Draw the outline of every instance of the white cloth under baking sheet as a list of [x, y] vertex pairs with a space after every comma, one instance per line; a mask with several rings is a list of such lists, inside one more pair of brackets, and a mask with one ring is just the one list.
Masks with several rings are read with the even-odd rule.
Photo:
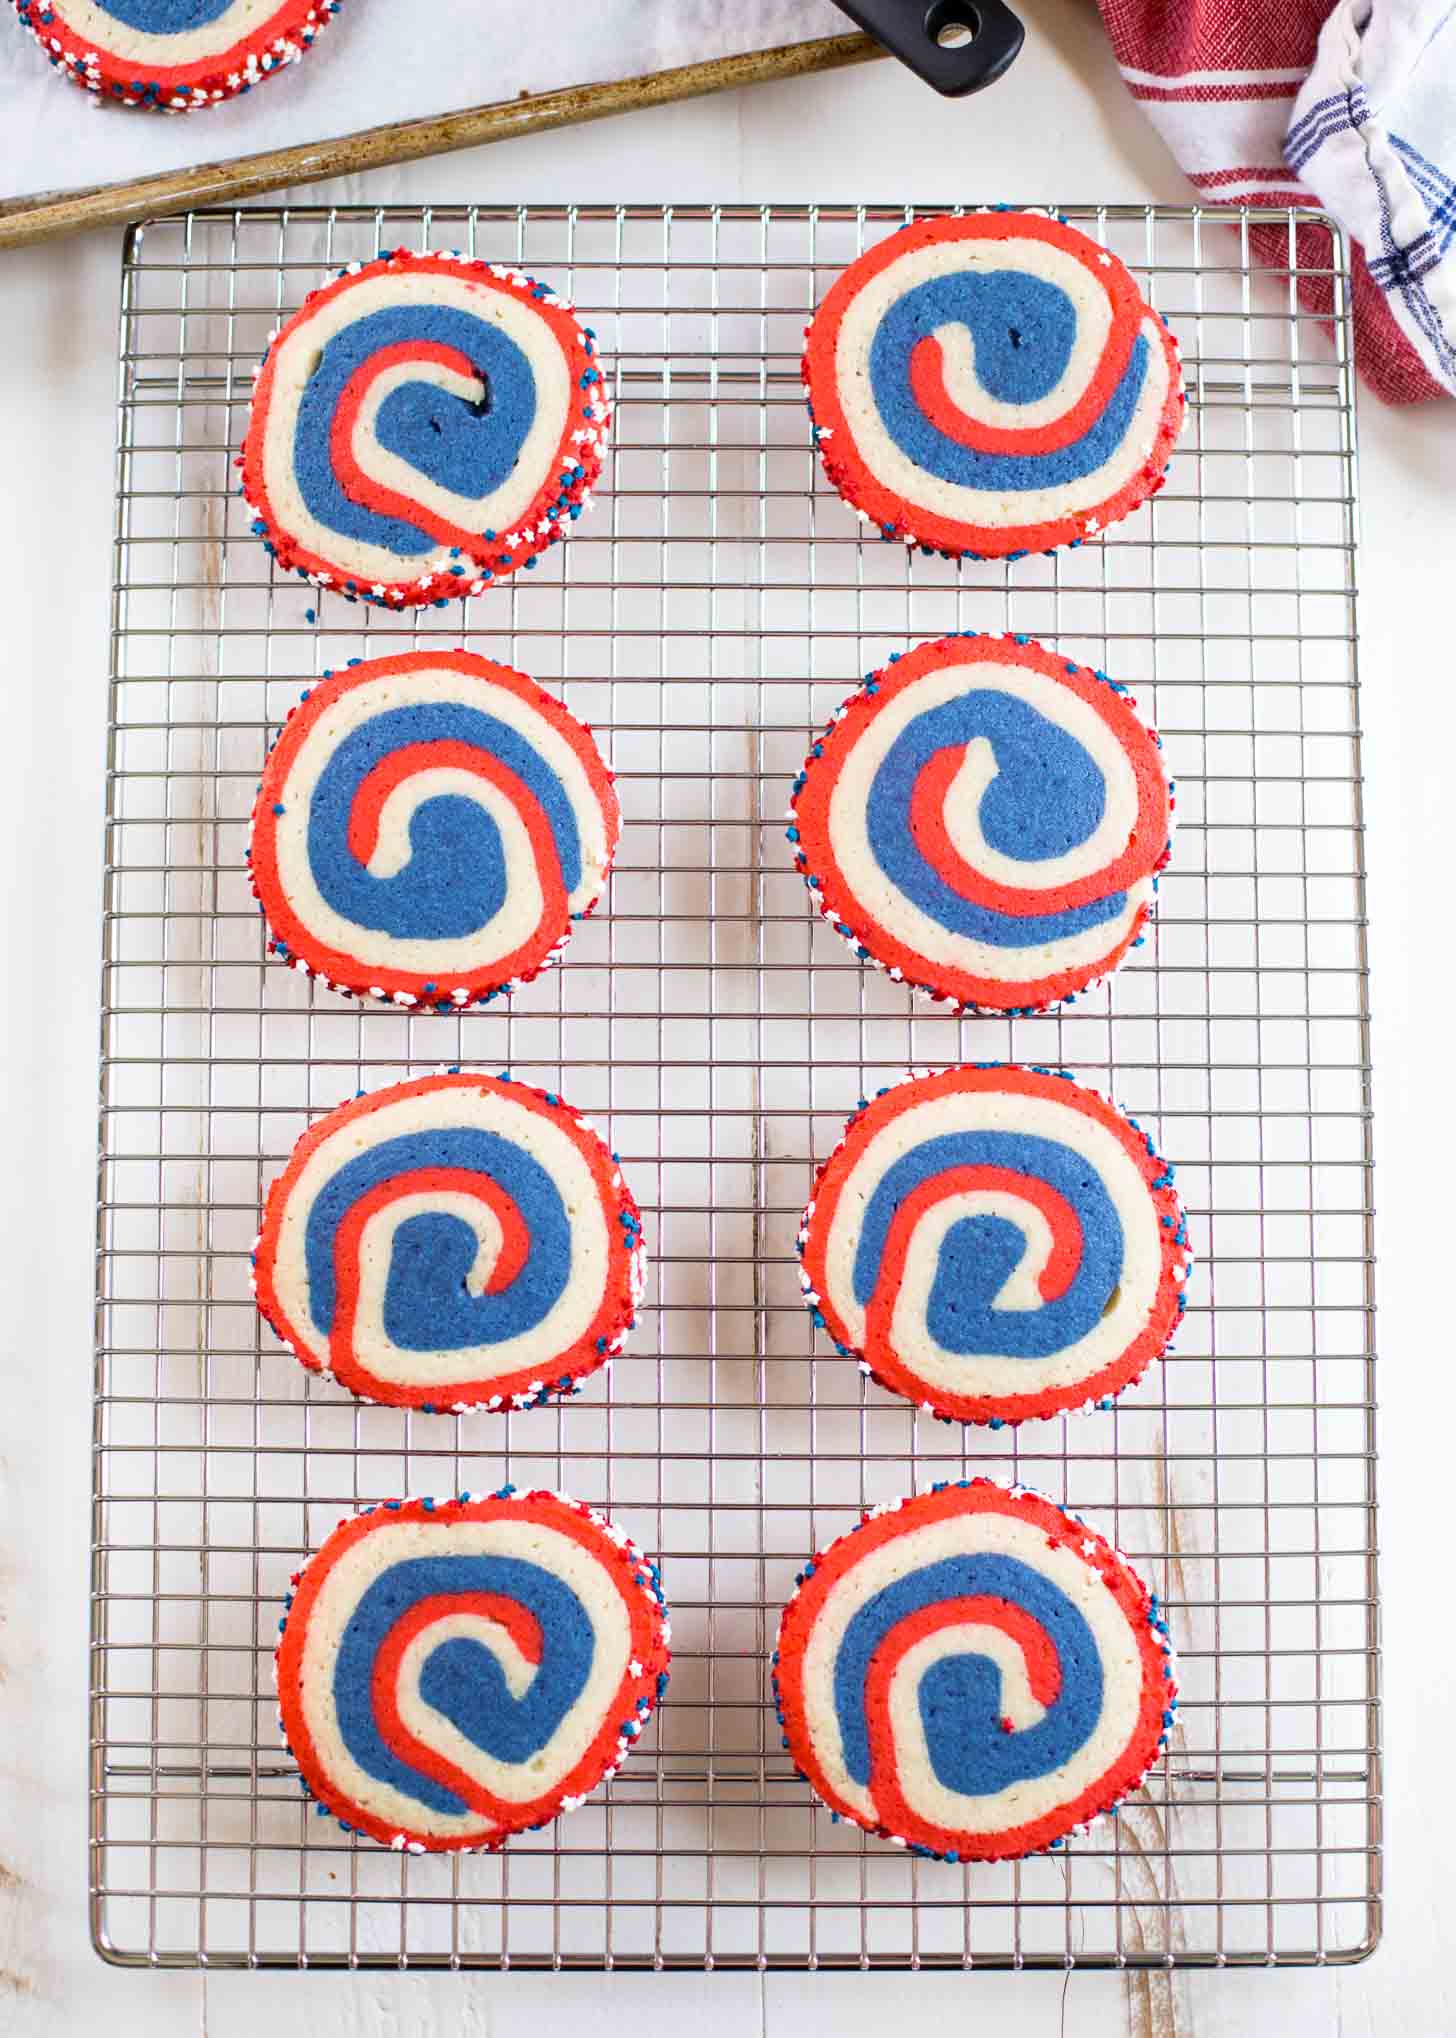
[[0, 12], [0, 199], [112, 182], [339, 136], [366, 128], [581, 83], [620, 79], [697, 60], [850, 31], [851, 24], [830, 0], [573, 0], [545, 7], [524, 0], [345, 0], [342, 13], [300, 63], [241, 98], [194, 115], [170, 117], [142, 110], [102, 105], [53, 70], [6, 0]]

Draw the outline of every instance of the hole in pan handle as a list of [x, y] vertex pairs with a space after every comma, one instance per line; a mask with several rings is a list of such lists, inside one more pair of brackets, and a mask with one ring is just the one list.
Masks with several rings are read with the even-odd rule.
[[1023, 23], [1002, 0], [839, 0], [842, 10], [906, 66], [943, 96], [966, 96], [994, 83], [1012, 64], [1024, 42]]

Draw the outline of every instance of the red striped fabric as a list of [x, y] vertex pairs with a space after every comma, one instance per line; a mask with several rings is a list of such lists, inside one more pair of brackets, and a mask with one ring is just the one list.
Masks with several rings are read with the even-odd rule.
[[[1215, 205], [1320, 203], [1286, 168], [1282, 150], [1294, 100], [1311, 66], [1330, 0], [1145, 0], [1098, 0], [1123, 78], [1203, 199]], [[1400, 329], [1357, 244], [1352, 250], [1352, 299], [1357, 367], [1376, 394], [1391, 403], [1419, 402], [1447, 394], [1427, 370]], [[1332, 311], [1332, 280], [1317, 272], [1328, 262], [1317, 228], [1299, 228], [1293, 250], [1299, 296], [1304, 308], [1328, 319]], [[1249, 236], [1254, 257], [1274, 272], [1290, 273], [1289, 233], [1278, 227], [1253, 227]]]

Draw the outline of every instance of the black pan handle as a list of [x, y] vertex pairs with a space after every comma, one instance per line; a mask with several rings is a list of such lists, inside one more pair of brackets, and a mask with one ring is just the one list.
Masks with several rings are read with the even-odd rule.
[[976, 92], [995, 82], [1009, 67], [1022, 47], [1025, 32], [1021, 21], [1002, 0], [838, 0], [843, 11], [937, 92], [954, 98]]

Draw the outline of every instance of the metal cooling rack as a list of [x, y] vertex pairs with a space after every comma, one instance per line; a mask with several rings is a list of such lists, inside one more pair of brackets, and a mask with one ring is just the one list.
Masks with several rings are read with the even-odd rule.
[[[952, 565], [868, 541], [815, 472], [797, 370], [804, 317], [842, 264], [906, 217], [883, 208], [425, 210], [287, 208], [169, 219], [125, 246], [104, 985], [94, 1557], [92, 1914], [109, 1958], [156, 1965], [801, 1966], [1281, 1963], [1358, 1959], [1379, 1931], [1369, 1078], [1354, 625], [1355, 482], [1346, 260], [1335, 229], [1313, 213], [1070, 208], [1127, 261], [1182, 340], [1192, 402], [1167, 489], [1102, 543], [1012, 565]], [[1184, 1696], [1170, 1751], [1125, 1813], [1053, 1858], [973, 1869], [905, 1858], [816, 1812], [779, 1747], [764, 1661], [795, 1568], [869, 1502], [978, 1470], [1022, 1479], [1094, 1517], [1136, 1561], [1171, 1613]], [[392, 1856], [310, 1816], [276, 1740], [269, 1660], [287, 1576], [341, 1515], [382, 1496], [489, 1486], [555, 1484], [606, 1508], [663, 1562], [677, 1646], [670, 1697], [622, 1775], [573, 1817], [490, 1858]], [[1179, 789], [1180, 830], [1154, 937], [1113, 982], [1057, 1018], [956, 1021], [858, 965], [813, 915], [781, 834], [787, 786], [810, 736], [861, 675], [907, 641], [961, 627], [1028, 630], [1128, 681], [1162, 730]], [[814, 1341], [798, 1294], [792, 1234], [812, 1173], [862, 1092], [907, 1068], [1003, 1056], [1069, 1068], [1118, 1096], [1177, 1163], [1199, 1261], [1177, 1350], [1110, 1414], [965, 1435], [917, 1416]], [[247, 1282], [260, 1196], [309, 1119], [352, 1093], [452, 1060], [511, 1069], [577, 1100], [610, 1133], [643, 1207], [654, 1267], [645, 1318], [626, 1358], [569, 1406], [500, 1418], [356, 1408], [260, 1333]], [[358, 1009], [267, 961], [243, 866], [246, 820], [268, 735], [311, 677], [351, 655], [459, 639], [533, 671], [595, 725], [618, 773], [627, 829], [603, 912], [578, 929], [564, 963], [499, 1009], [460, 1018]], [[232, 484], [253, 366], [272, 326], [333, 268], [401, 242], [507, 260], [553, 279], [598, 328], [619, 392], [617, 449], [596, 512], [537, 572], [448, 611], [391, 618], [273, 575]], [[1324, 284], [1334, 336], [1297, 299], [1305, 278]]]

